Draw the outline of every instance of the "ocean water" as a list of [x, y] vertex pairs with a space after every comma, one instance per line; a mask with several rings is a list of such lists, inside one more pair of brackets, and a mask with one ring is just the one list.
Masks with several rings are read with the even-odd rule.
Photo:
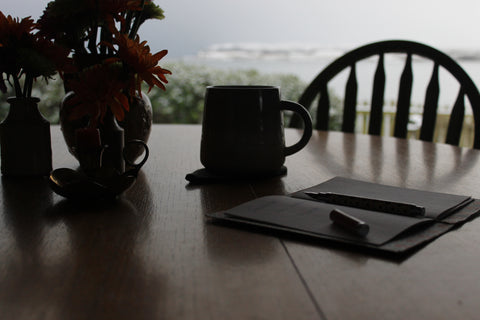
[[[276, 58], [269, 57], [251, 59], [222, 57], [218, 58], [201, 56], [187, 57], [180, 59], [188, 63], [207, 65], [216, 68], [226, 70], [255, 69], [263, 73], [275, 74], [282, 73], [294, 74], [307, 84], [311, 82], [322, 69], [335, 60], [336, 56], [323, 56], [312, 58]], [[390, 54], [385, 56], [386, 79], [385, 100], [385, 106], [393, 106], [397, 100], [399, 79], [404, 67], [405, 59], [405, 54]], [[433, 68], [433, 63], [422, 58], [414, 57], [413, 66], [414, 79], [411, 100], [412, 106], [420, 109], [424, 102], [426, 87], [431, 76]], [[370, 58], [357, 64], [358, 96], [357, 104], [368, 106], [371, 99], [373, 78], [378, 58]], [[439, 104], [441, 112], [448, 113], [457, 96], [459, 88], [457, 81], [445, 70], [441, 68], [439, 73], [440, 81], [440, 91]], [[470, 76], [475, 83], [480, 87], [480, 59], [474, 59], [456, 60]], [[335, 78], [329, 85], [329, 89], [339, 96], [343, 96], [346, 80], [348, 76], [348, 71], [344, 71]], [[467, 100], [465, 105], [470, 106]]]

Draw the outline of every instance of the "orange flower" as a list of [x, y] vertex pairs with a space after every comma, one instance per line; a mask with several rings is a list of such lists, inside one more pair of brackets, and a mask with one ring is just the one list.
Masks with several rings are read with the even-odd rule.
[[[50, 41], [44, 38], [38, 38], [33, 46], [38, 53], [43, 57], [44, 57], [43, 61], [36, 59], [31, 60], [33, 68], [30, 71], [35, 77], [41, 75], [53, 75], [57, 70], [62, 78], [64, 73], [72, 73], [78, 71], [73, 64], [73, 60], [69, 56], [69, 50]], [[51, 74], [48, 74], [49, 67]]]
[[5, 16], [0, 10], [0, 77], [0, 91], [6, 92], [6, 86], [2, 74], [5, 73], [8, 77], [12, 75], [17, 76], [21, 70], [21, 66], [18, 60], [18, 48], [23, 48], [26, 44], [21, 42], [33, 42], [33, 36], [30, 34], [34, 27], [34, 21], [28, 17], [21, 20], [17, 18], [13, 18], [10, 16]]
[[29, 34], [33, 31], [34, 27], [34, 20], [29, 17], [24, 18], [21, 20], [11, 17], [10, 15], [6, 16], [0, 11], [0, 47], [17, 44], [15, 43], [19, 41], [26, 35]]
[[[38, 34], [33, 34], [35, 25], [33, 20], [29, 17], [22, 19], [7, 17], [0, 11], [0, 91], [6, 92], [6, 85], [5, 80], [9, 80], [15, 90], [15, 95], [27, 97], [30, 96], [34, 79], [41, 76], [46, 80], [51, 76], [55, 74], [57, 68], [66, 67], [69, 61], [68, 56], [68, 51], [39, 36]], [[23, 88], [19, 78], [25, 75]], [[6, 79], [2, 76], [4, 72], [6, 75]]]
[[68, 85], [76, 94], [68, 103], [74, 107], [70, 116], [71, 119], [78, 119], [89, 114], [90, 118], [90, 127], [96, 127], [99, 121], [103, 121], [103, 119], [109, 107], [112, 112], [119, 121], [124, 120], [125, 112], [129, 110], [129, 104], [128, 99], [123, 92], [126, 85], [125, 81], [121, 81], [121, 73], [119, 67], [111, 64], [109, 65], [102, 64], [91, 67], [82, 71], [76, 79], [69, 81]]
[[153, 55], [150, 52], [150, 48], [146, 45], [146, 41], [140, 42], [138, 35], [134, 40], [123, 34], [116, 34], [113, 43], [117, 45], [117, 49], [111, 44], [106, 43], [106, 45], [117, 51], [118, 57], [111, 60], [122, 61], [135, 76], [130, 87], [131, 88], [130, 92], [133, 96], [135, 89], [139, 94], [141, 91], [141, 84], [144, 80], [149, 86], [148, 93], [155, 86], [165, 90], [165, 87], [163, 83], [169, 83], [165, 75], [171, 73], [169, 70], [161, 68], [158, 63], [168, 52], [167, 50], [163, 50]]

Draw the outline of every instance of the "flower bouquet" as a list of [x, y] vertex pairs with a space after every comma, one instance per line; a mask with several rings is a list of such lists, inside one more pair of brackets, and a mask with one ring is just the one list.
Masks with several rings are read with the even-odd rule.
[[0, 91], [7, 93], [7, 85], [11, 85], [16, 96], [8, 98], [10, 106], [8, 115], [0, 125], [1, 165], [2, 174], [15, 176], [48, 175], [52, 168], [52, 162], [50, 132], [50, 124], [39, 112], [37, 106], [40, 99], [32, 96], [32, 89], [35, 80], [40, 77], [47, 80], [55, 74], [57, 69], [68, 70], [68, 51], [54, 44], [36, 31], [34, 21], [29, 17], [21, 19], [4, 15], [0, 10]]
[[[157, 64], [167, 53], [167, 49], [156, 53], [151, 53], [146, 41], [141, 41], [137, 33], [140, 26], [148, 19], [164, 19], [163, 10], [149, 0], [55, 0], [48, 4], [38, 22], [41, 35], [68, 49], [71, 53], [74, 67], [60, 71], [62, 76], [67, 94], [63, 102], [60, 116], [63, 134], [71, 152], [79, 159], [79, 152], [102, 149], [100, 165], [104, 165], [108, 162], [122, 172], [122, 152], [124, 145], [124, 140], [139, 139], [146, 141], [150, 132], [151, 120], [151, 106], [146, 95], [142, 94], [142, 83], [147, 83], [149, 92], [155, 86], [165, 91], [166, 75], [172, 73]], [[117, 121], [124, 125], [125, 131], [117, 125]]]

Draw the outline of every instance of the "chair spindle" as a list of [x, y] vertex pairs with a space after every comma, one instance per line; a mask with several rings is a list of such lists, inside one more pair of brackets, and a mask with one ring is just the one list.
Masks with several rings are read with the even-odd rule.
[[405, 66], [401, 76], [399, 87], [399, 91], [395, 121], [394, 136], [398, 138], [407, 138], [407, 129], [409, 120], [410, 106], [412, 87], [413, 80], [412, 63], [412, 54], [408, 53]]
[[459, 145], [460, 138], [463, 125], [464, 118], [465, 112], [465, 106], [464, 97], [465, 93], [462, 87], [461, 87], [458, 94], [457, 98], [452, 110], [449, 121], [447, 132], [447, 136], [445, 142], [452, 145]]
[[420, 134], [420, 140], [427, 141], [433, 141], [434, 131], [436, 123], [439, 95], [440, 90], [439, 85], [439, 64], [435, 63], [431, 78], [427, 88], [426, 93], [423, 114], [422, 124]]
[[347, 81], [345, 93], [344, 104], [344, 110], [342, 128], [342, 132], [347, 132], [354, 133], [356, 114], [357, 94], [357, 90], [358, 86], [356, 76], [356, 65], [352, 63], [349, 77]]
[[316, 117], [316, 130], [329, 130], [330, 107], [330, 102], [327, 83], [324, 83], [320, 89], [320, 96], [318, 102]]
[[384, 54], [380, 53], [378, 62], [374, 78], [371, 107], [368, 133], [374, 135], [380, 135], [382, 126], [383, 116], [384, 93], [385, 91], [385, 81]]

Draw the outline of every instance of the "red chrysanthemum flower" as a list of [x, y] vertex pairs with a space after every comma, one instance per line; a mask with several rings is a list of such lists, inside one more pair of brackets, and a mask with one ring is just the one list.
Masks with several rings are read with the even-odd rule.
[[139, 94], [141, 91], [141, 85], [144, 80], [149, 86], [149, 91], [155, 86], [165, 90], [165, 87], [163, 83], [169, 83], [165, 75], [171, 73], [170, 71], [159, 66], [158, 63], [168, 52], [167, 50], [163, 50], [155, 54], [151, 54], [149, 46], [146, 45], [146, 41], [141, 42], [138, 36], [134, 39], [130, 39], [127, 35], [121, 34], [116, 34], [113, 42], [117, 46], [116, 48], [111, 44], [104, 44], [115, 50], [117, 53], [118, 58], [111, 59], [117, 61], [122, 61], [131, 73], [135, 75], [132, 81], [133, 81], [130, 92], [133, 95], [136, 90]]
[[11, 17], [10, 15], [6, 16], [0, 11], [0, 46], [3, 46], [15, 44], [23, 38], [26, 34], [30, 34], [34, 28], [34, 20], [28, 17], [22, 19], [16, 18]]
[[[47, 80], [49, 77], [53, 76], [58, 69], [63, 69], [67, 71], [70, 60], [68, 57], [69, 50], [61, 47], [42, 37], [38, 34], [33, 34], [35, 25], [33, 20], [29, 17], [21, 19], [6, 16], [0, 11], [0, 91], [6, 92], [6, 81], [10, 81], [15, 90], [17, 96], [29, 97], [32, 90], [33, 81], [38, 77], [43, 77]], [[20, 78], [25, 75], [25, 81], [21, 83]]]
[[12, 75], [17, 76], [20, 71], [22, 66], [18, 62], [18, 55], [17, 48], [25, 46], [21, 43], [27, 41], [31, 42], [32, 35], [31, 34], [34, 28], [34, 21], [29, 17], [21, 19], [11, 17], [10, 15], [6, 16], [0, 11], [0, 86], [0, 91], [5, 93], [7, 89], [4, 77], [1, 75], [6, 74], [7, 78]]
[[129, 104], [128, 99], [123, 91], [127, 84], [121, 78], [120, 68], [114, 65], [108, 65], [102, 64], [88, 68], [79, 73], [77, 78], [69, 81], [68, 84], [75, 94], [75, 96], [67, 102], [73, 107], [70, 116], [71, 119], [78, 119], [87, 115], [90, 116], [90, 126], [95, 128], [98, 123], [102, 121], [109, 107], [119, 122], [124, 119], [125, 111], [129, 111]]

